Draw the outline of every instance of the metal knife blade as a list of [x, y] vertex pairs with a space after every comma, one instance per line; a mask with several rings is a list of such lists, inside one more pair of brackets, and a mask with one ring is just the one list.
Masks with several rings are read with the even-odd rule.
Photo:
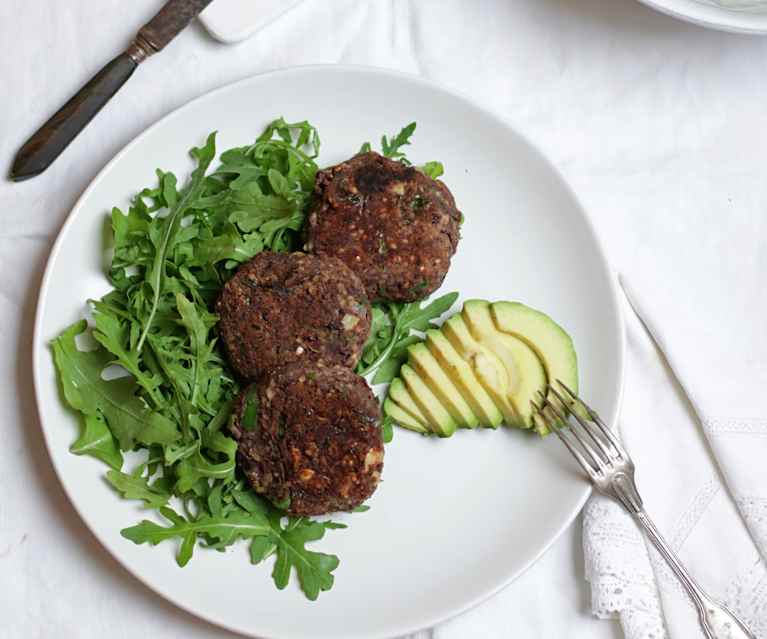
[[160, 51], [180, 33], [213, 0], [168, 0], [156, 15], [140, 29], [133, 41], [127, 49], [107, 64], [37, 131], [23, 145], [15, 157], [10, 174], [10, 180], [19, 181], [31, 178], [45, 171], [124, 84], [143, 60]]

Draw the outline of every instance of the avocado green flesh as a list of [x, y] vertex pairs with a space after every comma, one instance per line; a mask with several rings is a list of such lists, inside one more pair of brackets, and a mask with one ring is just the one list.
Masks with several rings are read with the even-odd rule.
[[[559, 380], [578, 393], [577, 357], [570, 336], [548, 316], [541, 312], [517, 302], [498, 302], [490, 305], [494, 323], [498, 330], [513, 335], [526, 343], [535, 353], [543, 365], [550, 385]], [[539, 419], [536, 423], [536, 428], [540, 434], [545, 435], [548, 431]], [[546, 400], [558, 406], [558, 400], [550, 391]]]
[[470, 366], [476, 378], [491, 398], [502, 414], [504, 422], [511, 425], [520, 421], [519, 417], [508, 396], [510, 385], [510, 381], [507, 369], [493, 351], [473, 338], [460, 315], [455, 315], [443, 324], [442, 331], [450, 343], [460, 355]]
[[483, 300], [467, 300], [461, 313], [472, 335], [496, 355], [507, 369], [511, 383], [509, 398], [518, 415], [518, 421], [513, 425], [525, 428], [534, 427], [533, 416], [534, 410], [530, 401], [537, 401], [539, 391], [544, 393], [548, 381], [545, 369], [542, 362], [536, 354], [526, 343], [510, 333], [500, 332], [496, 326], [491, 311], [491, 304]]
[[510, 377], [516, 375], [516, 383], [509, 395], [509, 399], [516, 410], [519, 420], [516, 425], [523, 428], [529, 428], [533, 426], [532, 417], [535, 411], [530, 402], [537, 400], [538, 392], [546, 392], [547, 378], [544, 367], [533, 351], [525, 343], [511, 335], [500, 335], [487, 338], [487, 346], [492, 349], [508, 369], [516, 369], [510, 373]]
[[388, 397], [392, 399], [396, 404], [413, 418], [425, 426], [428, 422], [427, 418], [423, 413], [415, 402], [401, 379], [395, 378], [391, 383], [389, 388]]
[[[418, 432], [450, 437], [459, 426], [473, 428], [479, 425], [495, 428], [501, 423], [522, 428], [535, 428], [542, 436], [549, 432], [531, 402], [540, 403], [540, 394], [558, 379], [577, 392], [578, 385], [577, 360], [571, 338], [558, 324], [541, 312], [516, 302], [489, 302], [482, 300], [468, 300], [461, 312], [449, 318], [440, 329], [426, 330], [425, 341], [412, 345], [408, 350], [408, 362], [402, 366], [400, 376], [392, 381], [384, 407], [385, 413], [404, 427]], [[561, 405], [552, 392], [546, 398], [554, 406]]]
[[404, 364], [401, 369], [400, 374], [408, 390], [421, 411], [426, 416], [430, 429], [437, 435], [446, 437], [452, 435], [457, 427], [457, 423], [420, 377], [408, 364]]
[[388, 396], [384, 402], [384, 413], [390, 417], [401, 426], [410, 430], [424, 434], [426, 434], [430, 432], [426, 425], [420, 422], [414, 418], [397, 404]]
[[468, 363], [463, 359], [440, 330], [432, 329], [426, 332], [426, 342], [427, 346], [446, 373], [455, 384], [483, 426], [496, 427], [503, 421], [503, 416], [491, 398], [477, 379]]
[[408, 348], [409, 363], [456, 421], [460, 427], [474, 428], [479, 424], [479, 420], [469, 405], [424, 343], [418, 343]]

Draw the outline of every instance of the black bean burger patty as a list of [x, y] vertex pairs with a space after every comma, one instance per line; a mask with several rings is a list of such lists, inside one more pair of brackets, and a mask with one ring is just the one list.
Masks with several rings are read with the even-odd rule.
[[445, 184], [397, 161], [393, 161], [373, 152], [369, 152], [317, 173], [314, 198], [305, 226], [305, 249], [318, 255], [338, 257], [359, 275], [371, 300], [383, 299], [406, 302], [424, 298], [440, 286], [449, 268], [451, 259], [457, 248], [461, 215], [449, 190]]
[[238, 444], [238, 465], [257, 492], [296, 515], [318, 515], [330, 512], [353, 509], [369, 497], [376, 489], [382, 472], [384, 451], [379, 424], [380, 416], [379, 405], [365, 380], [345, 367], [295, 363], [279, 369], [244, 390], [236, 402], [230, 429]]
[[274, 367], [298, 361], [355, 366], [370, 330], [371, 310], [364, 288], [358, 277], [338, 259], [305, 254], [262, 252], [240, 267], [237, 272], [224, 286], [216, 306], [220, 318], [218, 329], [232, 367], [243, 379], [254, 379]]

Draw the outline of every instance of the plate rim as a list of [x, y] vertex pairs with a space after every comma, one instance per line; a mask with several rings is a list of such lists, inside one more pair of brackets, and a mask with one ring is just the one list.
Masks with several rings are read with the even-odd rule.
[[[254, 74], [204, 93], [164, 115], [137, 135], [118, 151], [95, 175], [72, 207], [59, 230], [49, 253], [36, 302], [32, 347], [32, 362], [35, 403], [46, 449], [56, 476], [69, 502], [86, 527], [107, 553], [146, 588], [194, 617], [233, 632], [255, 637], [252, 630], [239, 627], [188, 606], [170, 591], [163, 591], [155, 587], [111, 549], [91, 527], [65, 482], [52, 451], [52, 444], [43, 425], [41, 389], [44, 383], [43, 373], [38, 364], [40, 351], [49, 349], [43, 335], [43, 309], [45, 305], [54, 265], [65, 239], [79, 214], [84, 203], [104, 176], [136, 145], [186, 108], [220, 93], [235, 90], [240, 86], [266, 79], [272, 76], [315, 71], [338, 73], [359, 72], [393, 77], [403, 81], [419, 84], [458, 100], [490, 117], [501, 126], [512, 131], [546, 166], [556, 177], [573, 202], [594, 242], [598, 259], [606, 274], [614, 308], [618, 340], [617, 362], [618, 380], [609, 421], [617, 421], [621, 408], [624, 390], [626, 337], [623, 306], [620, 300], [617, 274], [611, 266], [599, 234], [581, 200], [560, 170], [530, 138], [499, 113], [473, 100], [468, 96], [429, 78], [384, 67], [348, 64], [307, 64], [280, 68]], [[365, 635], [366, 639], [387, 639], [417, 632], [441, 624], [466, 612], [491, 598], [523, 575], [549, 551], [554, 544], [574, 522], [592, 493], [592, 485], [584, 483], [582, 495], [563, 519], [562, 525], [537, 553], [529, 558], [522, 567], [500, 583], [486, 590], [457, 608], [431, 616], [417, 625], [397, 626], [392, 633]], [[258, 639], [286, 639], [289, 635], [279, 637], [258, 633]]]
[[[663, 14], [700, 27], [734, 34], [747, 35], [762, 35], [767, 34], [767, 14], [756, 14], [764, 16], [764, 24], [760, 26], [750, 26], [744, 16], [753, 15], [746, 12], [735, 12], [721, 7], [701, 5], [697, 6], [691, 6], [692, 13], [683, 12], [676, 8], [668, 6], [668, 0], [637, 0], [642, 4]], [[722, 20], [716, 20], [715, 15], [719, 15]], [[712, 18], [705, 14], [712, 13]]]

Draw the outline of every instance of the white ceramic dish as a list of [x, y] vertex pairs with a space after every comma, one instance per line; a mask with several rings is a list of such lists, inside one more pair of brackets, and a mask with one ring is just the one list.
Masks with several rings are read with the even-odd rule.
[[753, 34], [767, 34], [767, 6], [762, 12], [748, 11], [739, 11], [712, 4], [701, 3], [696, 0], [639, 0], [643, 3], [659, 11], [680, 19], [710, 28], [738, 33]]
[[302, 0], [217, 0], [210, 4], [200, 16], [200, 20], [204, 26], [213, 37], [222, 42], [230, 44], [239, 42], [252, 36], [259, 30], [275, 20]]
[[573, 520], [590, 492], [560, 443], [509, 430], [462, 431], [449, 440], [428, 439], [399, 429], [387, 450], [383, 482], [366, 513], [340, 516], [351, 524], [348, 530], [330, 532], [320, 547], [341, 557], [334, 588], [314, 602], [307, 602], [294, 583], [279, 593], [270, 579], [271, 566], [250, 566], [244, 545], [223, 554], [199, 550], [187, 568], [179, 569], [173, 559], [174, 545], [136, 546], [121, 537], [118, 530], [147, 516], [146, 511], [116, 497], [101, 478], [105, 468], [95, 460], [73, 456], [67, 451], [78, 429], [74, 415], [62, 405], [47, 342], [84, 313], [85, 301], [109, 290], [102, 270], [104, 217], [112, 205], [123, 204], [136, 189], [153, 183], [156, 166], [188, 174], [187, 148], [201, 142], [209, 131], [219, 129], [219, 150], [251, 141], [274, 116], [312, 120], [323, 138], [321, 163], [333, 163], [353, 154], [364, 140], [374, 140], [414, 119], [419, 123], [409, 154], [416, 163], [438, 158], [446, 165], [446, 179], [466, 216], [462, 242], [442, 291], [460, 290], [464, 297], [519, 299], [549, 312], [571, 332], [578, 348], [582, 388], [589, 400], [610, 421], [616, 417], [622, 384], [623, 334], [614, 281], [593, 230], [572, 191], [542, 154], [500, 119], [459, 96], [420, 79], [383, 70], [339, 66], [296, 68], [251, 78], [199, 98], [154, 125], [121, 151], [99, 174], [75, 206], [52, 251], [40, 295], [35, 326], [34, 369], [38, 406], [52, 462], [76, 510], [110, 553], [153, 590], [195, 615], [245, 634], [268, 638], [356, 639], [398, 636], [431, 625], [469, 608], [503, 587], [529, 567]]

